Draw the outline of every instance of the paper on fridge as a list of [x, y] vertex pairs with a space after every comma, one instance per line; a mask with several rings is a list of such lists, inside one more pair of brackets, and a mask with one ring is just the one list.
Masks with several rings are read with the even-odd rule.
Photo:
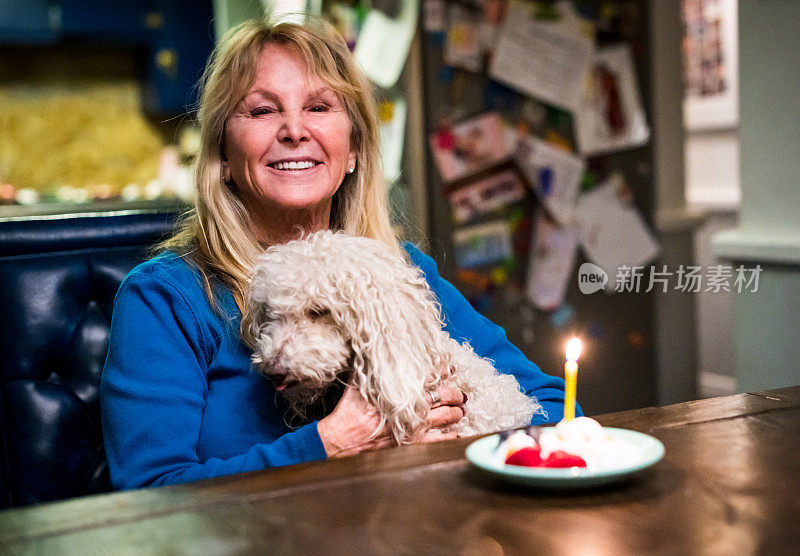
[[539, 200], [549, 213], [561, 225], [571, 224], [575, 218], [575, 205], [585, 165], [582, 159], [533, 136], [525, 135], [518, 138], [515, 159], [517, 164]]
[[449, 201], [452, 209], [453, 219], [456, 223], [464, 223], [479, 215], [495, 210], [521, 200], [525, 197], [525, 189], [516, 171], [511, 169], [495, 173], [455, 190], [449, 194]]
[[266, 14], [269, 14], [275, 21], [296, 23], [302, 25], [305, 21], [306, 2], [303, 0], [261, 0], [261, 2]]
[[459, 67], [475, 72], [483, 71], [483, 46], [481, 42], [480, 25], [480, 19], [464, 7], [454, 4], [448, 7], [449, 26], [447, 31], [443, 54], [444, 61], [448, 66]]
[[492, 166], [512, 156], [514, 147], [510, 140], [512, 136], [508, 134], [497, 114], [489, 112], [452, 126], [439, 129], [430, 137], [431, 146], [435, 161], [444, 181], [449, 182], [463, 178]]
[[527, 275], [526, 294], [531, 303], [541, 310], [552, 310], [562, 305], [572, 273], [579, 240], [577, 225], [560, 226], [543, 211], [539, 210], [536, 217], [536, 222], [531, 243], [533, 247], [529, 260], [529, 266]]
[[620, 193], [625, 184], [619, 176], [614, 176], [608, 181], [578, 199], [577, 212], [580, 242], [585, 254], [592, 262], [605, 270], [609, 278], [606, 288], [610, 290], [615, 289], [620, 270], [624, 266], [631, 267], [648, 265], [659, 253], [659, 245], [636, 209], [623, 199]]
[[513, 246], [509, 223], [504, 220], [499, 220], [491, 222], [458, 229], [454, 231], [453, 238], [456, 261], [459, 268], [466, 269], [490, 264], [509, 259], [513, 257]]
[[402, 160], [405, 134], [406, 114], [406, 103], [402, 97], [398, 96], [391, 100], [386, 100], [380, 103], [378, 112], [380, 124], [379, 130], [380, 142], [380, 150], [384, 174], [385, 178], [390, 186], [400, 176], [402, 169]]
[[396, 84], [405, 63], [416, 28], [418, 9], [418, 0], [402, 0], [398, 18], [393, 20], [377, 9], [370, 10], [364, 22], [358, 38], [354, 54], [357, 62], [369, 79], [383, 88], [389, 88]]
[[583, 80], [592, 62], [594, 51], [593, 40], [577, 31], [574, 25], [536, 21], [534, 5], [516, 1], [510, 4], [496, 44], [489, 71], [491, 77], [525, 93], [553, 105], [573, 111], [580, 105]]
[[640, 146], [648, 141], [650, 132], [640, 98], [631, 50], [626, 43], [601, 49], [596, 53], [592, 65], [583, 84], [581, 102], [579, 108], [574, 115], [575, 133], [580, 153], [584, 155], [591, 155]]
[[445, 0], [424, 0], [423, 5], [423, 12], [422, 21], [424, 31], [431, 33], [436, 32], [442, 32], [445, 30], [446, 14], [446, 7]]

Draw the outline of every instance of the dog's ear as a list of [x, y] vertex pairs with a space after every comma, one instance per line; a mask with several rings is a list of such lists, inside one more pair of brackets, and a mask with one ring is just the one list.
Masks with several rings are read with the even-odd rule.
[[441, 370], [449, 365], [449, 351], [443, 343], [442, 323], [438, 307], [419, 269], [408, 264], [400, 257], [386, 255], [379, 262], [367, 260], [361, 268], [359, 278], [349, 285], [350, 298], [347, 304], [347, 316], [343, 323], [352, 344], [354, 353], [354, 382], [367, 400], [377, 407], [398, 443], [410, 442], [414, 434], [423, 431], [427, 426], [428, 403], [425, 392], [438, 381]]

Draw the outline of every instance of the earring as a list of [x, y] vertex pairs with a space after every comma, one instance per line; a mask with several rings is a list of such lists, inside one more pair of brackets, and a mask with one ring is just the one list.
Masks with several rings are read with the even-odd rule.
[[222, 174], [221, 176], [223, 183], [228, 184], [231, 180], [231, 178], [230, 169], [227, 164], [223, 164], [222, 167]]
[[352, 174], [354, 172], [355, 168], [353, 165], [352, 167], [350, 167], [347, 171], [348, 174]]

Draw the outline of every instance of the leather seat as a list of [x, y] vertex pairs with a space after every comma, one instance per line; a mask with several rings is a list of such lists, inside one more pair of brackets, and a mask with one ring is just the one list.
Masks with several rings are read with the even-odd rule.
[[130, 269], [149, 255], [148, 248], [171, 232], [175, 217], [172, 212], [141, 212], [30, 218], [0, 221], [0, 507], [19, 506], [106, 491], [110, 486], [102, 441], [98, 395], [100, 377], [106, 354], [113, 300], [120, 283]]

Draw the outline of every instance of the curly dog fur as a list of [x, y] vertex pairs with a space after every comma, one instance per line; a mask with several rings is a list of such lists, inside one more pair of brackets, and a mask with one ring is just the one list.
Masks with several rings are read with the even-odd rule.
[[406, 443], [427, 426], [426, 418], [429, 408], [427, 393], [444, 384], [454, 384], [468, 395], [464, 418], [452, 428], [464, 436], [528, 425], [534, 413], [543, 413], [540, 405], [522, 392], [514, 376], [497, 372], [491, 361], [476, 355], [467, 343], [461, 344], [446, 334], [439, 306], [420, 269], [389, 250], [382, 242], [338, 232], [320, 231], [302, 239], [271, 247], [260, 257], [251, 280], [249, 320], [245, 324], [257, 342], [252, 359], [261, 373], [271, 377], [294, 411], [301, 415], [329, 386], [350, 376], [363, 397], [377, 408], [383, 420], [378, 430], [387, 424], [397, 443]]

